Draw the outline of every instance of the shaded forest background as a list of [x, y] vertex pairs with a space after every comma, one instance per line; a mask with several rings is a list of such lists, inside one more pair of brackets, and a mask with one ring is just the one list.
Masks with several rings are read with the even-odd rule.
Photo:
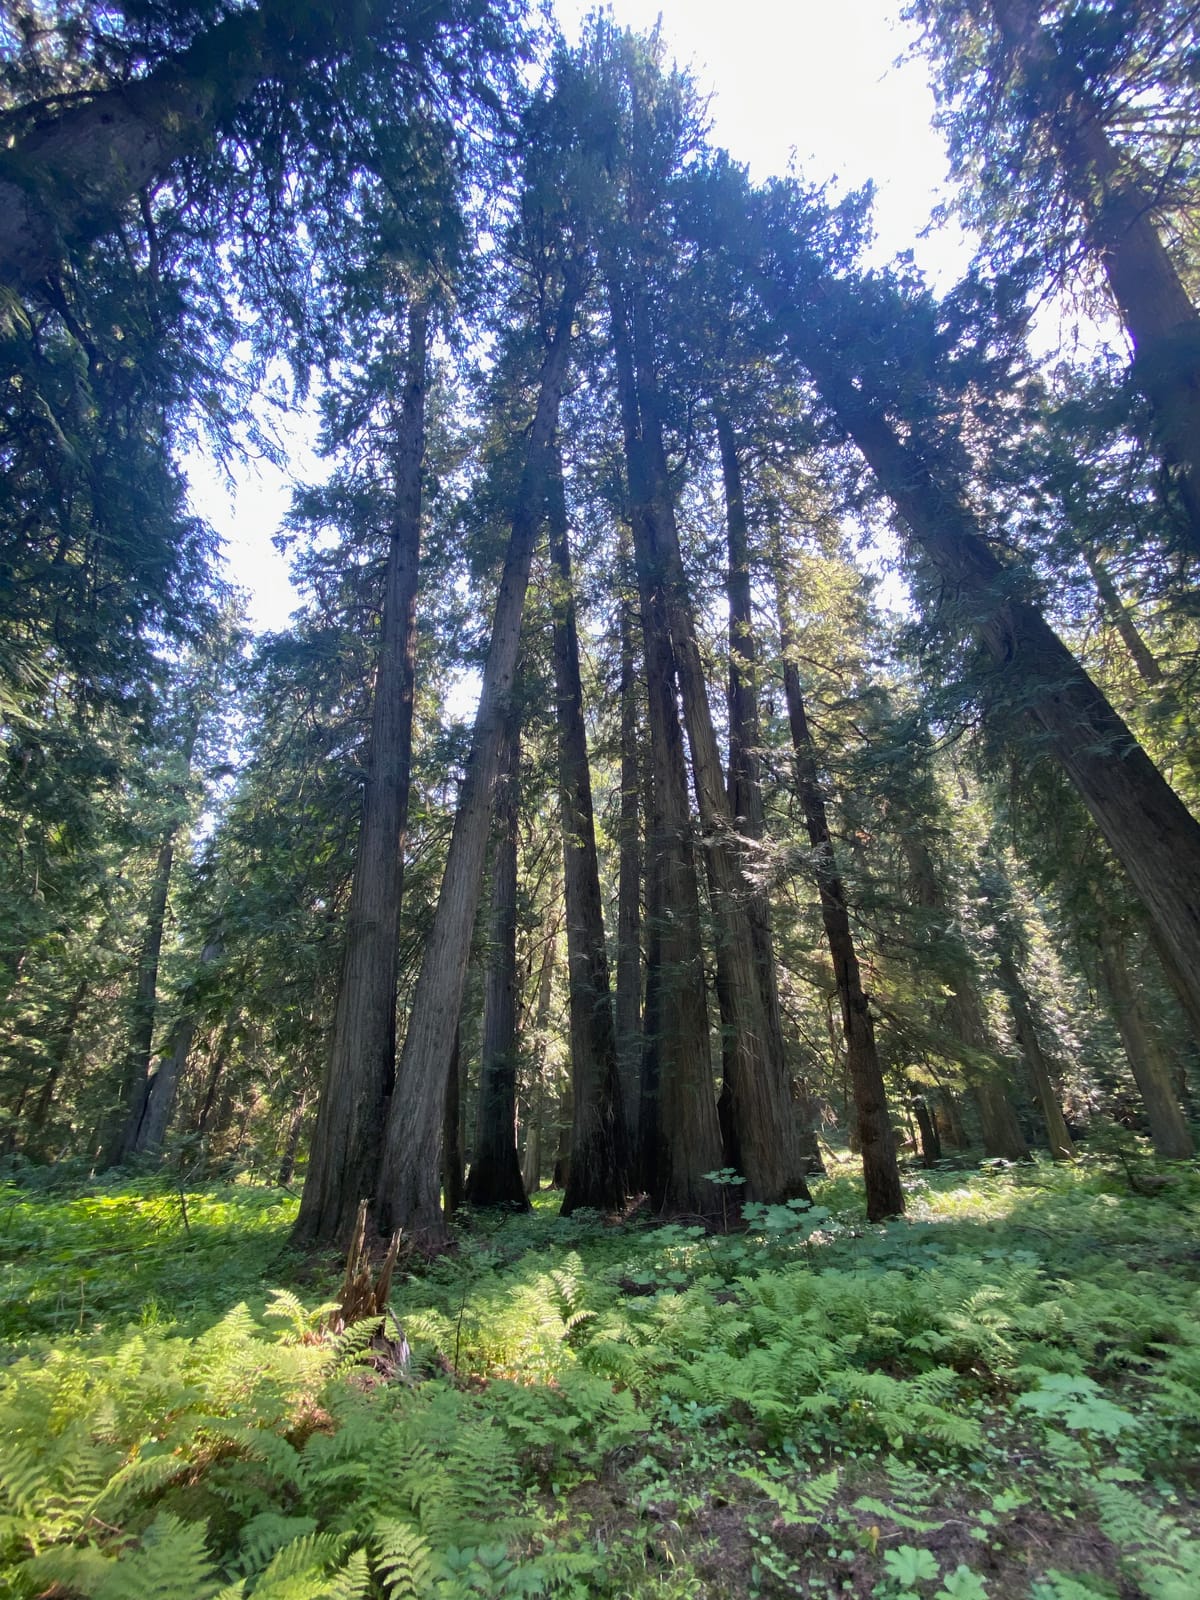
[[[456, 1204], [520, 1208], [543, 1182], [563, 1185], [565, 1209], [619, 1210], [639, 1194], [676, 1216], [800, 1198], [831, 1147], [860, 1153], [872, 1220], [903, 1210], [897, 1152], [933, 1162], [973, 1146], [1004, 1160], [1145, 1136], [1164, 1158], [1190, 1158], [1200, 1031], [1200, 772], [1195, 725], [1200, 534], [1200, 335], [1196, 299], [1197, 20], [1189, 6], [915, 0], [965, 221], [981, 244], [964, 281], [935, 297], [908, 260], [868, 269], [871, 202], [790, 178], [758, 186], [706, 137], [702, 97], [663, 47], [596, 16], [573, 47], [513, 6], [132, 1], [120, 6], [10, 4], [3, 19], [0, 265], [0, 732], [0, 1143], [9, 1162], [91, 1170], [166, 1159], [188, 1173], [248, 1170], [303, 1189], [297, 1239], [346, 1244], [363, 1198], [377, 1227], [438, 1241]], [[180, 457], [199, 441], [225, 459], [275, 448], [257, 399], [297, 408], [315, 391], [329, 475], [298, 493], [281, 534], [303, 601], [288, 630], [248, 638], [209, 527], [188, 511]], [[909, 603], [881, 609], [860, 551], [864, 536], [890, 551]], [[1034, 315], [1048, 303], [1087, 334], [1049, 360], [1030, 349]], [[465, 674], [483, 688], [473, 728], [443, 711]]]

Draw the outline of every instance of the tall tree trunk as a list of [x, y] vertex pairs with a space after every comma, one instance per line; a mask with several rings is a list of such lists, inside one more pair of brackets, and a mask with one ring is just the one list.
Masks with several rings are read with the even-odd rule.
[[619, 603], [620, 655], [620, 774], [621, 792], [618, 828], [618, 891], [615, 1025], [617, 1054], [632, 1162], [637, 1145], [640, 1070], [642, 1050], [641, 868], [640, 801], [642, 774], [639, 746], [639, 705], [634, 656], [634, 618], [632, 602], [623, 594]]
[[942, 1157], [942, 1147], [936, 1124], [926, 1099], [918, 1094], [913, 1101], [913, 1110], [919, 1130], [921, 1148], [922, 1164], [927, 1169], [935, 1167]]
[[566, 1191], [569, 1182], [570, 1170], [571, 1134], [574, 1122], [574, 1096], [572, 1080], [568, 1073], [563, 1082], [556, 1120], [556, 1146], [550, 1188]]
[[307, 1097], [302, 1093], [292, 1111], [276, 1177], [277, 1187], [286, 1188], [290, 1183], [294, 1173], [307, 1104]]
[[978, 1113], [984, 1150], [988, 1156], [1012, 1161], [1028, 1159], [1030, 1151], [1014, 1108], [995, 1064], [996, 1056], [974, 979], [963, 971], [951, 980], [951, 993], [946, 1003], [946, 1021], [963, 1048], [964, 1074]]
[[[1011, 1160], [1026, 1159], [1030, 1152], [1015, 1111], [999, 1074], [999, 1060], [985, 1019], [976, 981], [974, 958], [961, 934], [924, 837], [916, 824], [902, 829], [901, 837], [910, 872], [910, 893], [915, 904], [934, 917], [938, 939], [952, 941], [953, 969], [948, 975], [949, 996], [944, 1006], [944, 1021], [959, 1044], [965, 1081], [977, 1111], [986, 1155]], [[951, 1094], [941, 1089], [943, 1112], [957, 1148], [966, 1148], [968, 1141]]]
[[1170, 1074], [1129, 971], [1123, 934], [1101, 917], [1098, 928], [1101, 969], [1125, 1052], [1144, 1104], [1151, 1139], [1157, 1154], [1166, 1159], [1188, 1160], [1194, 1155], [1194, 1143], [1177, 1101]]
[[623, 1207], [629, 1188], [629, 1153], [612, 1006], [600, 884], [562, 468], [557, 454], [552, 468], [548, 504], [550, 556], [555, 569], [553, 637], [568, 958], [568, 982], [574, 1109], [570, 1169], [562, 1210], [565, 1216], [581, 1206], [611, 1212]]
[[461, 1029], [456, 1029], [450, 1062], [448, 1067], [446, 1096], [443, 1115], [442, 1154], [442, 1187], [444, 1210], [450, 1217], [461, 1208], [465, 1198], [464, 1155], [463, 1148], [462, 1107]]
[[544, 941], [532, 1030], [539, 1052], [536, 1076], [536, 1092], [532, 1100], [522, 1163], [522, 1179], [527, 1196], [531, 1196], [541, 1188], [543, 1139], [546, 1095], [546, 1074], [545, 1043], [552, 1001], [554, 976], [558, 950], [558, 930], [556, 926]]
[[128, 1156], [126, 1137], [132, 1115], [140, 1108], [149, 1072], [157, 1010], [157, 981], [178, 825], [174, 820], [160, 843], [150, 887], [137, 966], [137, 980], [131, 1008], [128, 1037], [116, 1090], [116, 1100], [106, 1120], [99, 1165], [103, 1168], [112, 1168]]
[[[718, 408], [715, 417], [725, 497], [728, 550], [727, 581], [729, 657], [728, 717], [729, 723], [728, 803], [733, 827], [753, 847], [762, 843], [766, 833], [761, 781], [758, 647], [753, 614], [750, 548], [742, 473], [736, 437], [728, 415]], [[770, 903], [765, 890], [750, 884], [747, 905], [764, 1015], [771, 1036], [770, 1057], [786, 1065], [787, 1057], [778, 987]], [[808, 1173], [824, 1170], [805, 1100], [795, 1100], [795, 1112], [804, 1162]]]
[[347, 914], [344, 951], [333, 1026], [294, 1241], [305, 1246], [348, 1242], [354, 1230], [359, 1204], [373, 1194], [378, 1175], [387, 1100], [394, 1083], [399, 932], [403, 885], [403, 854], [409, 804], [417, 626], [416, 618], [421, 528], [421, 476], [424, 456], [428, 310], [422, 300], [410, 305], [404, 394], [393, 447], [393, 500], [362, 816]]
[[466, 1203], [479, 1208], [530, 1209], [522, 1182], [516, 1142], [517, 1016], [517, 956], [518, 802], [520, 753], [519, 718], [513, 709], [495, 789], [490, 944], [485, 981], [480, 1075], [474, 1138], [465, 1190]]
[[375, 1209], [376, 1224], [386, 1236], [402, 1226], [426, 1242], [437, 1243], [446, 1238], [438, 1187], [438, 1154], [447, 1071], [460, 1008], [487, 844], [488, 826], [518, 655], [521, 621], [535, 541], [543, 516], [549, 450], [567, 370], [575, 308], [582, 285], [581, 267], [572, 261], [567, 270], [554, 333], [542, 364], [535, 415], [528, 437], [496, 607], [466, 777], [452, 835], [438, 903], [416, 985], [406, 1038], [389, 1107]]
[[825, 933], [837, 985], [855, 1110], [854, 1125], [861, 1151], [868, 1217], [872, 1222], [904, 1213], [905, 1205], [885, 1087], [867, 995], [863, 990], [844, 886], [837, 863], [797, 668], [791, 615], [783, 585], [780, 552], [775, 551], [776, 593], [779, 616], [786, 700], [795, 760], [796, 782], [810, 840]]
[[1040, 24], [1041, 8], [1034, 0], [989, 0], [1013, 64], [1057, 150], [1069, 192], [1083, 213], [1089, 247], [1100, 263], [1135, 350], [1134, 373], [1154, 410], [1164, 457], [1177, 476], [1190, 527], [1190, 550], [1200, 556], [1200, 318], [1170, 257], [1154, 219], [1156, 200], [1134, 158], [1123, 154], [1110, 142], [1104, 126], [1104, 114], [1076, 66], [1061, 56], [1050, 33]]
[[640, 525], [649, 542], [645, 558], [661, 583], [687, 733], [709, 885], [724, 1014], [729, 1121], [737, 1163], [746, 1180], [744, 1198], [776, 1202], [793, 1196], [808, 1197], [798, 1118], [782, 1048], [782, 1028], [768, 1016], [750, 906], [752, 894], [743, 851], [733, 824], [681, 554], [665, 451], [653, 343], [645, 297], [639, 289], [631, 297], [635, 376], [633, 395], [638, 427], [635, 448], [641, 467], [631, 486], [635, 503], [643, 496], [643, 516], [635, 519], [635, 539]]
[[129, 202], [142, 190], [157, 183], [179, 159], [199, 150], [223, 121], [251, 96], [267, 76], [284, 74], [294, 81], [350, 31], [345, 22], [329, 26], [335, 11], [318, 6], [291, 6], [280, 0], [234, 11], [139, 80], [117, 84], [53, 114], [41, 116], [5, 153], [4, 172], [0, 177], [0, 280], [23, 293], [61, 271], [67, 251], [83, 247], [116, 228]]
[[722, 1150], [710, 1061], [701, 925], [682, 734], [676, 697], [675, 664], [665, 586], [650, 526], [651, 491], [641, 443], [635, 372], [623, 296], [615, 280], [609, 281], [610, 308], [631, 506], [634, 552], [639, 586], [651, 756], [650, 809], [647, 830], [647, 976], [639, 1117], [639, 1170], [655, 1206], [669, 1212], [717, 1215], [720, 1197], [705, 1174], [722, 1166]]
[[1033, 1081], [1046, 1130], [1051, 1155], [1055, 1160], [1072, 1158], [1075, 1154], [1036, 1025], [1031, 1000], [1016, 964], [1013, 951], [1002, 941], [999, 952], [998, 975], [1007, 997], [1018, 1044]]
[[1079, 547], [1106, 613], [1116, 628], [1140, 677], [1146, 684], [1157, 686], [1163, 682], [1163, 672], [1138, 628], [1131, 611], [1120, 594], [1103, 560], [1082, 540]]
[[[163, 1145], [197, 1028], [197, 1019], [194, 1013], [185, 1015], [177, 1020], [155, 1072], [145, 1080], [143, 1092], [126, 1126], [122, 1159], [159, 1153]], [[201, 966], [209, 965], [221, 955], [222, 946], [219, 938], [207, 942], [200, 953]]]
[[1200, 1007], [1200, 825], [1162, 777], [1121, 718], [1033, 605], [1016, 596], [1017, 574], [1002, 564], [986, 541], [952, 469], [943, 483], [924, 459], [917, 441], [903, 442], [880, 410], [854, 386], [836, 351], [817, 343], [791, 318], [787, 327], [804, 345], [802, 354], [843, 429], [854, 439], [940, 581], [949, 602], [966, 608], [972, 625], [1002, 673], [1018, 712], [1038, 731], [1043, 747], [1057, 760], [1130, 879], [1172, 960], [1171, 974]]
[[195, 1114], [194, 1133], [204, 1135], [209, 1129], [214, 1113], [218, 1092], [221, 1087], [232, 1044], [234, 1030], [239, 1013], [235, 1010], [229, 1013], [217, 1041], [210, 1064], [204, 1092]]

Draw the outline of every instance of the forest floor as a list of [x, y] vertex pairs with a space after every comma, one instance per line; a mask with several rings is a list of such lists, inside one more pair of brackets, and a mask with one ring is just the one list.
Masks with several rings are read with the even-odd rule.
[[908, 1218], [868, 1227], [850, 1168], [817, 1186], [816, 1208], [768, 1207], [741, 1233], [555, 1216], [558, 1196], [540, 1195], [533, 1217], [473, 1218], [452, 1254], [396, 1277], [392, 1322], [325, 1333], [339, 1265], [299, 1261], [286, 1245], [295, 1199], [249, 1180], [180, 1191], [164, 1179], [68, 1186], [28, 1171], [0, 1192], [0, 1595], [155, 1600], [512, 1596], [684, 1597], [871, 1596], [881, 1600], [1087, 1600], [1096, 1596], [1200, 1597], [1200, 1175], [1138, 1155], [1133, 1176], [1097, 1162], [908, 1174]]

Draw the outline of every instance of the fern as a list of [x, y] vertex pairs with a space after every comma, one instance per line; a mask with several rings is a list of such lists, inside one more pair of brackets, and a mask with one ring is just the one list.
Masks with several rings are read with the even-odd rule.
[[93, 1548], [57, 1547], [25, 1565], [24, 1576], [37, 1582], [56, 1585], [94, 1600], [207, 1600], [218, 1591], [213, 1566], [206, 1550], [204, 1528], [161, 1511], [138, 1541], [114, 1557], [106, 1557]]
[[310, 1517], [287, 1516], [273, 1510], [261, 1513], [245, 1523], [240, 1532], [238, 1553], [234, 1565], [235, 1569], [251, 1577], [263, 1571], [280, 1551], [291, 1543], [316, 1531], [316, 1521]]
[[1092, 1494], [1099, 1511], [1101, 1527], [1136, 1573], [1137, 1580], [1151, 1600], [1193, 1600], [1200, 1591], [1200, 1542], [1172, 1517], [1152, 1509], [1133, 1493], [1101, 1478], [1093, 1485]]
[[370, 1541], [375, 1573], [387, 1600], [425, 1600], [433, 1568], [433, 1553], [428, 1543], [414, 1524], [396, 1519], [387, 1519], [376, 1525]]
[[799, 1481], [793, 1485], [755, 1469], [738, 1469], [737, 1476], [751, 1483], [772, 1501], [784, 1522], [790, 1525], [815, 1525], [824, 1521], [838, 1490], [840, 1475], [836, 1469], [806, 1480]]

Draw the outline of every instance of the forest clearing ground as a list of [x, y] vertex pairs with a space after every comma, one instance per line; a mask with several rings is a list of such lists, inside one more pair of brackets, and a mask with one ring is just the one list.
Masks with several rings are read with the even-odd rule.
[[894, 1600], [1079, 1600], [1095, 1595], [1191, 1600], [1200, 1592], [1196, 1444], [1200, 1429], [1200, 1352], [1195, 1265], [1200, 1255], [1200, 1180], [1190, 1167], [1157, 1168], [1140, 1156], [1141, 1168], [1172, 1180], [1149, 1197], [1097, 1162], [907, 1174], [909, 1218], [868, 1227], [849, 1166], [818, 1186], [815, 1209], [765, 1207], [749, 1232], [710, 1235], [696, 1224], [612, 1226], [593, 1214], [556, 1217], [557, 1195], [541, 1194], [532, 1217], [466, 1218], [456, 1251], [397, 1281], [391, 1303], [414, 1352], [407, 1376], [389, 1382], [361, 1363], [365, 1333], [322, 1334], [339, 1268], [323, 1273], [287, 1250], [294, 1200], [245, 1180], [181, 1193], [162, 1179], [39, 1188], [32, 1173], [0, 1193], [0, 1594], [195, 1599], [222, 1597], [551, 1595], [745, 1597], [862, 1595]]

